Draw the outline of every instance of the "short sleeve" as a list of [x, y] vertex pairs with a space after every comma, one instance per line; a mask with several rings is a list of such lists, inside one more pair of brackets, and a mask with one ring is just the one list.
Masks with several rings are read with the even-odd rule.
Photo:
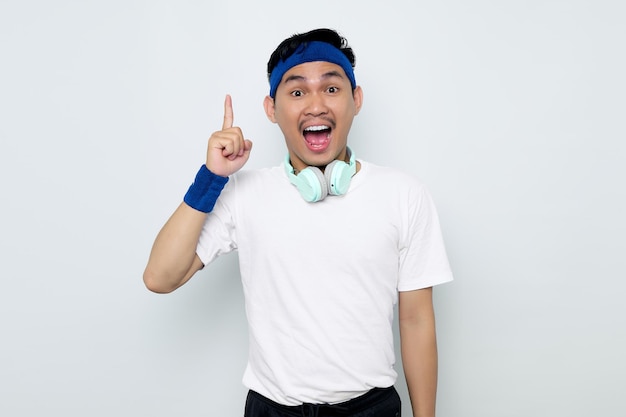
[[196, 253], [205, 266], [221, 255], [229, 253], [237, 249], [235, 224], [233, 215], [236, 181], [231, 179], [226, 185], [217, 200], [213, 209], [207, 216], [197, 244]]
[[406, 216], [406, 227], [402, 236], [400, 247], [398, 291], [410, 291], [429, 287], [451, 281], [453, 277], [449, 264], [436, 208], [431, 195], [425, 187], [421, 186], [409, 193]]

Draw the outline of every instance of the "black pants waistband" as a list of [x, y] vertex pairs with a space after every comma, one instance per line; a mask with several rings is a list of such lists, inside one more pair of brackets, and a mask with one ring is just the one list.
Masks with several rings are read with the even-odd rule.
[[290, 416], [316, 416], [320, 417], [327, 416], [349, 416], [354, 415], [371, 408], [375, 405], [385, 400], [392, 395], [397, 395], [394, 386], [386, 388], [375, 388], [360, 396], [344, 402], [336, 404], [315, 404], [305, 403], [301, 405], [293, 406], [288, 406], [277, 403], [252, 390], [249, 391], [246, 409], [248, 409], [251, 401], [257, 400], [262, 402], [274, 409]]

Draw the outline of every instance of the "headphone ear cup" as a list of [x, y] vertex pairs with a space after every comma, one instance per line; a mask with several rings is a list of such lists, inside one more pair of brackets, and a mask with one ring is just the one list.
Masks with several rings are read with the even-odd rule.
[[298, 180], [297, 188], [304, 199], [308, 202], [316, 202], [324, 199], [328, 194], [329, 187], [324, 174], [318, 167], [307, 167], [297, 175]]
[[352, 173], [349, 165], [344, 162], [339, 160], [335, 160], [326, 166], [324, 174], [328, 187], [328, 193], [332, 195], [343, 195], [348, 191], [353, 173]]

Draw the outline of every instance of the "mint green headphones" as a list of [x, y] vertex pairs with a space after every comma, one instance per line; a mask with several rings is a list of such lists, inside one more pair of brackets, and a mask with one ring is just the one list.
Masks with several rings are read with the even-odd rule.
[[348, 191], [352, 177], [356, 172], [356, 161], [354, 155], [348, 147], [347, 151], [350, 157], [349, 163], [339, 160], [335, 160], [328, 164], [323, 172], [319, 168], [311, 166], [304, 169], [296, 175], [290, 162], [289, 153], [285, 159], [285, 169], [288, 177], [291, 183], [296, 186], [302, 197], [308, 202], [316, 202], [324, 199], [328, 194], [333, 195], [343, 195]]

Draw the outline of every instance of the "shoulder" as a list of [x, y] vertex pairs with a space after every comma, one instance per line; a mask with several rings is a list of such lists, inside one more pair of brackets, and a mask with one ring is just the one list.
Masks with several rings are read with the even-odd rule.
[[394, 167], [382, 166], [366, 161], [360, 160], [361, 165], [361, 169], [355, 178], [362, 174], [362, 179], [364, 183], [369, 183], [378, 185], [384, 187], [385, 190], [389, 191], [406, 192], [410, 190], [419, 191], [425, 191], [427, 186], [417, 177], [409, 173]]
[[284, 181], [285, 177], [280, 166], [275, 166], [275, 167], [252, 169], [247, 169], [241, 170], [231, 176], [228, 184], [232, 183], [232, 187], [243, 188], [257, 187], [261, 184], [273, 183], [275, 181]]
[[415, 216], [421, 213], [435, 211], [434, 202], [429, 189], [423, 181], [410, 173], [394, 167], [382, 166], [362, 161], [362, 169], [355, 177], [355, 181], [359, 175], [363, 174], [362, 178], [356, 181], [355, 188], [360, 188], [362, 193], [369, 196], [376, 196], [377, 204], [386, 207], [389, 211], [399, 213], [402, 217]]
[[247, 169], [241, 170], [230, 176], [229, 180], [221, 194], [220, 199], [225, 205], [240, 204], [256, 204], [269, 198], [273, 198], [275, 193], [279, 190], [283, 189], [288, 182], [283, 169], [279, 166], [274, 167], [253, 169]]

